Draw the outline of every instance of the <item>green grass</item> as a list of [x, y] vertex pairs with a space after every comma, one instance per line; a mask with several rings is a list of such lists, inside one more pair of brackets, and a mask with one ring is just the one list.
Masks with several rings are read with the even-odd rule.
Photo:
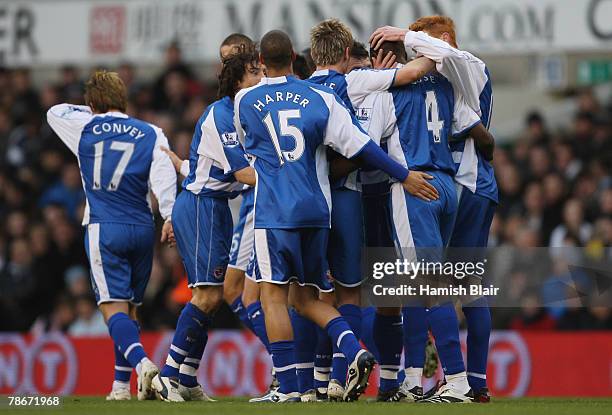
[[73, 396], [64, 398], [60, 408], [0, 408], [0, 415], [9, 414], [17, 415], [54, 413], [69, 414], [100, 415], [104, 414], [115, 415], [127, 414], [132, 415], [146, 414], [151, 415], [187, 415], [196, 414], [233, 415], [237, 414], [260, 415], [380, 415], [400, 415], [439, 414], [444, 415], [467, 414], [471, 415], [478, 414], [496, 415], [515, 414], [585, 415], [612, 414], [612, 398], [603, 399], [593, 398], [551, 398], [495, 399], [491, 404], [479, 404], [461, 405], [457, 404], [439, 405], [384, 403], [369, 402], [364, 400], [354, 403], [257, 404], [250, 404], [244, 399], [223, 399], [215, 403], [190, 402], [186, 403], [139, 402], [134, 400], [129, 402], [107, 402], [101, 397], [86, 397]]

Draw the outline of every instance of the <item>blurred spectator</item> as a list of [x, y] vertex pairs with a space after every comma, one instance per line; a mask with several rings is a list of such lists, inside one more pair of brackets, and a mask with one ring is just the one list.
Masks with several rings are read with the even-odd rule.
[[60, 97], [60, 101], [75, 104], [83, 104], [84, 84], [80, 78], [79, 69], [72, 65], [66, 65], [60, 69], [60, 83], [56, 86]]
[[547, 145], [549, 137], [545, 123], [544, 119], [541, 114], [537, 111], [531, 111], [526, 118], [526, 130], [523, 139], [531, 145]]
[[79, 222], [81, 218], [77, 217], [77, 210], [80, 204], [84, 202], [85, 196], [82, 186], [80, 171], [76, 163], [71, 163], [64, 166], [62, 170], [61, 178], [62, 179], [44, 191], [39, 201], [39, 205], [42, 209], [50, 204], [54, 204], [63, 207], [74, 222]]
[[76, 298], [75, 309], [75, 320], [68, 329], [68, 333], [73, 336], [104, 336], [108, 334], [108, 329], [103, 317], [92, 298], [88, 296], [83, 295]]
[[570, 237], [574, 239], [578, 242], [578, 246], [584, 246], [590, 238], [592, 233], [592, 225], [584, 221], [584, 214], [582, 202], [577, 199], [570, 199], [565, 205], [563, 211], [563, 223], [559, 225], [553, 230], [550, 241], [550, 246], [555, 247], [560, 247], [567, 246], [566, 242], [566, 238]]
[[39, 95], [34, 89], [31, 84], [31, 78], [29, 69], [22, 68], [13, 71], [11, 81], [13, 92], [13, 97], [11, 105], [11, 115], [15, 124], [22, 124], [39, 117], [42, 113], [40, 103]]
[[48, 332], [54, 332], [58, 331], [63, 332], [67, 331], [74, 319], [75, 314], [74, 301], [69, 295], [61, 295], [57, 300], [55, 306], [50, 314], [41, 314], [35, 321], [30, 330], [33, 335], [38, 336]]
[[3, 304], [3, 308], [6, 313], [5, 315], [11, 317], [6, 319], [6, 329], [19, 331], [23, 330], [27, 330], [40, 311], [36, 308], [37, 290], [37, 280], [33, 264], [33, 257], [30, 252], [27, 240], [22, 238], [12, 240], [8, 249], [9, 253], [4, 268], [0, 274], [0, 298]]
[[555, 321], [542, 306], [538, 299], [537, 295], [533, 294], [525, 296], [521, 303], [520, 314], [511, 321], [509, 328], [515, 330], [551, 330], [555, 328]]
[[189, 99], [201, 92], [201, 86], [194, 76], [192, 70], [182, 59], [182, 53], [180, 47], [177, 42], [172, 42], [167, 48], [165, 54], [165, 67], [154, 83], [153, 92], [154, 108], [161, 111], [171, 111], [175, 116], [180, 117]]

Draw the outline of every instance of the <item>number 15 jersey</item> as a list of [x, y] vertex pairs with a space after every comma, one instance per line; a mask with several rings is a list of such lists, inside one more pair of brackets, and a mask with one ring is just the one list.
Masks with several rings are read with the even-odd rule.
[[331, 198], [325, 145], [348, 158], [356, 156], [370, 140], [350, 111], [331, 89], [294, 78], [284, 77], [265, 78], [257, 85], [239, 92], [235, 100], [235, 123], [239, 138], [244, 144], [245, 152], [255, 157], [253, 164], [257, 174], [257, 182], [255, 190], [255, 228], [288, 229], [311, 227], [330, 228]]

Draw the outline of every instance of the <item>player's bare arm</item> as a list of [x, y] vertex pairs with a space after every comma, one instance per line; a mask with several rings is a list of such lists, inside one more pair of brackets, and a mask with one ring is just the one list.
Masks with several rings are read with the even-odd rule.
[[434, 177], [424, 172], [418, 171], [410, 171], [408, 175], [402, 184], [403, 184], [404, 189], [414, 196], [426, 201], [433, 201], [439, 199], [439, 194], [436, 188], [428, 182], [434, 178]]
[[[406, 190], [413, 195], [420, 198], [425, 201], [430, 201], [437, 200], [439, 196], [437, 189], [427, 181], [433, 179], [433, 176], [420, 171], [409, 171], [408, 175], [404, 180], [403, 185]], [[348, 159], [340, 155], [330, 163], [330, 177], [333, 179], [344, 177], [353, 171], [368, 164], [359, 156], [352, 159]]]
[[167, 220], [162, 227], [161, 234], [160, 242], [169, 244], [167, 245], [173, 248], [176, 244], [172, 223], [171, 220]]
[[394, 42], [399, 41], [403, 41], [407, 32], [410, 30], [404, 29], [391, 26], [385, 26], [379, 28], [374, 31], [370, 37], [369, 42], [372, 48], [376, 50], [386, 41]]
[[[248, 167], [243, 169], [239, 170], [234, 173], [236, 180], [244, 184], [254, 186], [256, 183], [256, 178], [254, 168]], [[162, 147], [161, 150], [165, 152], [170, 158], [177, 172], [180, 173], [185, 160], [183, 160], [171, 150], [165, 147]], [[161, 241], [164, 242], [164, 240]]]
[[256, 177], [255, 170], [251, 167], [247, 167], [242, 169], [235, 172], [234, 171], [234, 176], [236, 180], [244, 184], [250, 185], [251, 186], [255, 186], [256, 182]]
[[330, 162], [330, 176], [331, 180], [338, 180], [346, 176], [359, 168], [363, 167], [363, 165], [358, 158], [353, 159], [349, 159], [343, 156], [339, 155]]
[[397, 86], [406, 85], [419, 79], [435, 69], [435, 62], [429, 58], [423, 57], [419, 57], [409, 62], [401, 68], [397, 70], [396, 76], [393, 83], [393, 86]]
[[482, 123], [480, 123], [470, 130], [469, 134], [474, 140], [476, 147], [487, 161], [492, 161], [495, 147], [495, 140], [492, 134], [486, 129]]
[[390, 51], [386, 54], [380, 53], [376, 54], [376, 56], [373, 60], [372, 65], [374, 69], [390, 69], [395, 67], [396, 63], [396, 56]]
[[181, 173], [181, 166], [184, 161], [174, 152], [168, 148], [164, 147], [161, 147], [161, 150], [168, 155], [177, 173]]
[[[409, 62], [397, 71], [393, 86], [399, 86], [414, 82], [435, 69], [435, 61], [425, 57], [420, 57]], [[403, 42], [405, 35], [408, 30], [397, 28], [390, 26], [386, 26], [376, 30], [371, 36], [369, 40], [372, 49], [377, 50], [382, 46], [384, 42], [395, 42], [399, 41]], [[376, 68], [389, 68], [394, 66], [392, 62], [396, 58], [389, 52], [380, 57], [381, 54], [377, 54], [373, 65]]]

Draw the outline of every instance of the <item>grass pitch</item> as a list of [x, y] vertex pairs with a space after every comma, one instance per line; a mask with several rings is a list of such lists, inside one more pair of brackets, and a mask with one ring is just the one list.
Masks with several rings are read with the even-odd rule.
[[62, 406], [57, 408], [0, 408], [0, 415], [9, 414], [21, 415], [32, 414], [49, 414], [120, 415], [124, 414], [133, 415], [189, 415], [193, 414], [230, 415], [243, 414], [256, 415], [403, 415], [438, 414], [442, 415], [481, 414], [494, 415], [517, 414], [584, 415], [612, 414], [612, 398], [540, 398], [506, 399], [496, 398], [491, 404], [452, 404], [442, 405], [387, 403], [377, 403], [364, 400], [354, 403], [250, 404], [244, 398], [223, 399], [215, 403], [192, 402], [182, 403], [167, 403], [154, 401], [140, 402], [134, 400], [127, 402], [106, 402], [103, 397], [70, 396], [63, 398]]

